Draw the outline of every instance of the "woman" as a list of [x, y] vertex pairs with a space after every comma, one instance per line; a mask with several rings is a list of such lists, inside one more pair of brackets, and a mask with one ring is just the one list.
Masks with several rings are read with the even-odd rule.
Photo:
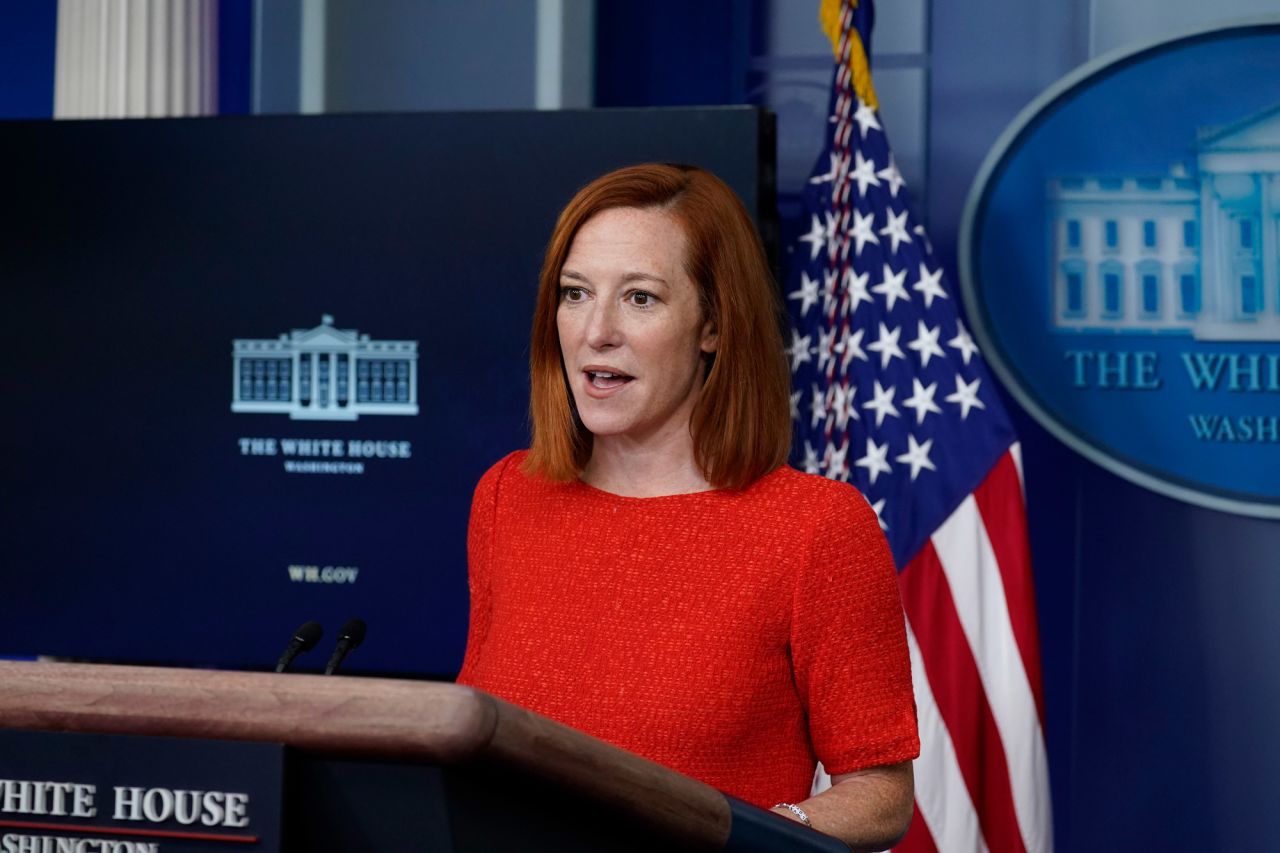
[[[912, 810], [912, 760], [919, 752], [904, 629], [892, 560], [873, 511], [852, 487], [797, 472], [784, 464], [790, 444], [789, 377], [780, 336], [778, 303], [762, 247], [746, 211], [729, 187], [708, 172], [688, 166], [644, 165], [609, 173], [581, 189], [559, 217], [542, 269], [531, 341], [532, 448], [507, 456], [486, 473], [476, 488], [469, 534], [471, 629], [460, 680], [683, 772], [739, 797], [867, 849], [885, 849], [905, 832]], [[831, 789], [808, 798], [817, 760], [833, 775]]]

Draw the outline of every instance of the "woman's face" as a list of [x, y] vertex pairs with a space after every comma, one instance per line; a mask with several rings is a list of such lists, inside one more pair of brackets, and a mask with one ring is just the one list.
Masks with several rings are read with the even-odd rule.
[[572, 393], [583, 424], [597, 438], [624, 437], [638, 443], [673, 437], [678, 430], [687, 434], [689, 418], [703, 383], [703, 354], [715, 350], [716, 338], [711, 321], [703, 316], [697, 285], [685, 273], [685, 237], [679, 224], [666, 213], [653, 209], [617, 208], [600, 212], [587, 221], [576, 234], [561, 272], [557, 325], [562, 355]]

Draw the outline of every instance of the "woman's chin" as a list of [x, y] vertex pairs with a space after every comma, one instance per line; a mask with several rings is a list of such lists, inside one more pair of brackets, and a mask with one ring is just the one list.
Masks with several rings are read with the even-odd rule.
[[631, 423], [621, 422], [617, 419], [597, 418], [589, 419], [584, 417], [583, 424], [596, 441], [625, 436], [633, 431]]

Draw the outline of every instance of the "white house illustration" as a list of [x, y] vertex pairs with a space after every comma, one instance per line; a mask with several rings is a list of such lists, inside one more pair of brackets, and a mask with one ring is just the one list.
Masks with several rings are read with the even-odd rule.
[[1048, 182], [1048, 201], [1052, 244], [1053, 326], [1063, 332], [1188, 333], [1201, 340], [1280, 341], [1280, 107], [1276, 106], [1226, 127], [1199, 131], [1195, 146], [1197, 178], [1178, 165], [1165, 177], [1063, 177]]
[[417, 386], [417, 341], [372, 341], [368, 335], [333, 327], [333, 317], [325, 314], [320, 325], [311, 329], [296, 329], [275, 339], [234, 339], [233, 344], [233, 413], [287, 413], [291, 419], [353, 421], [364, 415], [418, 415]]

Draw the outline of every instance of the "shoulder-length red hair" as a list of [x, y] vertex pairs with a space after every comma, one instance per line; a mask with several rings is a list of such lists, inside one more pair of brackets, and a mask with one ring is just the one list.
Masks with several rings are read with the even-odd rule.
[[781, 337], [782, 310], [762, 245], [748, 213], [734, 192], [711, 172], [687, 165], [645, 164], [620, 169], [598, 178], [579, 190], [560, 215], [545, 253], [532, 327], [530, 356], [532, 441], [524, 470], [560, 482], [579, 476], [591, 455], [592, 436], [577, 417], [564, 371], [557, 326], [561, 270], [579, 228], [599, 211], [615, 208], [660, 208], [680, 224], [686, 237], [685, 270], [698, 287], [705, 316], [713, 319], [718, 337], [705, 382], [690, 419], [695, 459], [702, 476], [716, 488], [741, 488], [786, 462], [791, 442], [789, 395], [790, 378]]

